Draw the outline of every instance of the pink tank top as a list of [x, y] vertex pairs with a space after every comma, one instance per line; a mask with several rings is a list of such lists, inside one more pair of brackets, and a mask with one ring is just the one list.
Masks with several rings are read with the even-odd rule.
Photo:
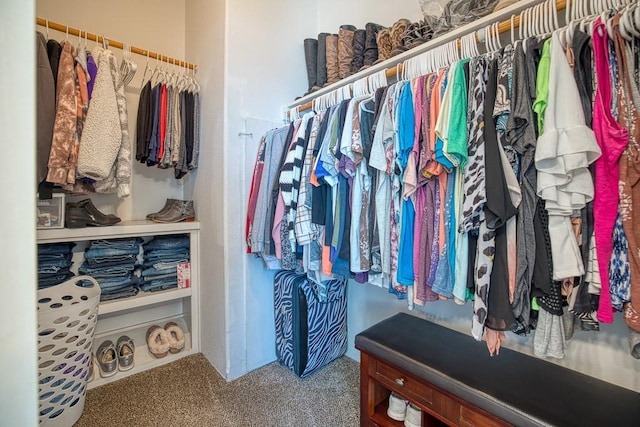
[[618, 124], [611, 112], [611, 88], [607, 30], [599, 17], [594, 24], [593, 33], [593, 45], [597, 84], [594, 106], [593, 121], [593, 129], [602, 153], [601, 157], [595, 162], [594, 228], [596, 249], [598, 258], [598, 265], [601, 278], [601, 291], [597, 316], [599, 321], [607, 323], [613, 322], [613, 310], [611, 300], [609, 282], [609, 267], [613, 246], [613, 230], [618, 211], [619, 197], [618, 187], [619, 175], [619, 160], [628, 142], [627, 130]]

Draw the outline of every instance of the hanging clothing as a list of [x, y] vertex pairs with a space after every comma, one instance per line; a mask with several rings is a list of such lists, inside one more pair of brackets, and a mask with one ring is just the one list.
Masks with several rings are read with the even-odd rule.
[[612, 98], [609, 70], [609, 55], [608, 48], [609, 40], [605, 25], [599, 17], [595, 22], [593, 28], [593, 46], [596, 77], [598, 83], [595, 96], [593, 117], [594, 129], [597, 142], [603, 155], [595, 162], [596, 183], [594, 201], [594, 220], [595, 244], [600, 275], [601, 289], [597, 315], [599, 320], [610, 324], [613, 320], [613, 314], [609, 287], [608, 266], [612, 251], [612, 234], [617, 214], [619, 199], [618, 191], [619, 171], [619, 160], [628, 142], [628, 135], [626, 129], [619, 125], [613, 117], [610, 108]]

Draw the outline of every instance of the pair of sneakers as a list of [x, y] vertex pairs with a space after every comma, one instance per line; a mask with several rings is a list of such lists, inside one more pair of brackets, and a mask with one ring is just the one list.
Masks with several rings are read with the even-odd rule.
[[[101, 377], [106, 378], [114, 375], [119, 371], [128, 371], [134, 367], [134, 362], [135, 348], [133, 340], [124, 334], [123, 336], [119, 337], [115, 345], [111, 340], [106, 340], [101, 343], [96, 351], [94, 360], [97, 365]], [[89, 376], [93, 379], [93, 374]]]
[[398, 421], [404, 421], [405, 427], [421, 427], [422, 419], [422, 411], [414, 404], [405, 400], [400, 396], [392, 392], [389, 399], [387, 414], [391, 419]]

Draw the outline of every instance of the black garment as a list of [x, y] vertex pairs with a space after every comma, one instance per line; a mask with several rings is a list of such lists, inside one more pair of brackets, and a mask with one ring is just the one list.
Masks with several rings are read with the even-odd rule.
[[45, 187], [43, 183], [47, 176], [48, 170], [48, 162], [50, 153], [56, 109], [55, 102], [56, 98], [54, 81], [50, 64], [47, 53], [46, 41], [42, 33], [36, 32], [37, 70], [37, 145], [37, 159], [36, 172], [37, 182], [40, 188], [39, 194], [40, 198], [51, 198], [51, 185], [47, 186], [46, 190], [42, 191]]
[[58, 70], [60, 58], [62, 50], [62, 45], [57, 41], [50, 38], [47, 42], [47, 52], [54, 81], [54, 93], [57, 93], [57, 84]]
[[[319, 225], [325, 225], [325, 218], [327, 202], [327, 184], [321, 177], [317, 177], [320, 185], [317, 187], [312, 185], [312, 194], [311, 223]], [[329, 121], [333, 113], [333, 109], [329, 109], [325, 114], [319, 126], [316, 141], [313, 150], [313, 157], [317, 158], [325, 135], [327, 130]]]
[[536, 238], [536, 260], [534, 269], [532, 295], [537, 297], [538, 304], [549, 313], [560, 316], [563, 314], [562, 306], [563, 302], [561, 292], [561, 282], [553, 280], [552, 276], [553, 266], [553, 262], [548, 225], [548, 214], [546, 209], [544, 200], [539, 199], [536, 215], [534, 219], [534, 223]]
[[[159, 148], [159, 143], [160, 113], [161, 85], [158, 84], [153, 87], [151, 94], [152, 124], [152, 131], [149, 135], [149, 140], [145, 141], [146, 150], [147, 154], [146, 161], [147, 166], [152, 166], [156, 165], [158, 161], [157, 157]], [[153, 137], [155, 132], [156, 138], [154, 139]]]
[[485, 215], [488, 228], [493, 229], [497, 229], [506, 225], [507, 220], [516, 214], [517, 210], [513, 205], [510, 198], [498, 147], [498, 139], [495, 121], [492, 119], [497, 87], [497, 74], [498, 60], [492, 60], [489, 65], [489, 70], [486, 94], [484, 105], [485, 125], [483, 130], [485, 142], [485, 167], [488, 172], [486, 175], [486, 194], [487, 200], [485, 206]]
[[[591, 37], [587, 34], [577, 29], [574, 34], [573, 43], [573, 47], [575, 60], [574, 71], [574, 75], [580, 96], [583, 111], [585, 118], [585, 123], [590, 127], [592, 126], [593, 110], [592, 100], [593, 96], [593, 75]], [[582, 237], [581, 246], [581, 254], [584, 266], [587, 266], [589, 261], [589, 249], [590, 241], [594, 231], [593, 201], [590, 201], [581, 211], [582, 226], [581, 233]], [[574, 313], [590, 313], [597, 308], [597, 302], [595, 305], [593, 296], [588, 293], [588, 283], [585, 282], [583, 276], [577, 292], [574, 308]], [[594, 164], [589, 167], [593, 179], [595, 183]]]
[[145, 164], [148, 156], [148, 146], [152, 131], [153, 123], [153, 113], [151, 93], [151, 84], [149, 80], [144, 86], [140, 94], [136, 125], [136, 160]]
[[592, 127], [593, 107], [592, 103], [593, 91], [593, 75], [591, 37], [587, 34], [579, 30], [576, 30], [573, 38], [573, 48], [575, 60], [574, 69], [574, 75], [580, 96], [586, 125]]
[[498, 60], [494, 59], [490, 62], [486, 94], [484, 106], [485, 124], [484, 130], [485, 148], [485, 164], [486, 170], [491, 172], [486, 174], [486, 194], [485, 215], [488, 227], [496, 230], [494, 263], [491, 276], [488, 300], [488, 311], [485, 326], [494, 330], [511, 330], [517, 325], [511, 309], [509, 298], [506, 225], [507, 221], [517, 213], [517, 209], [513, 205], [507, 187], [498, 146], [499, 142], [495, 122], [493, 118], [493, 110], [496, 98], [498, 64]]

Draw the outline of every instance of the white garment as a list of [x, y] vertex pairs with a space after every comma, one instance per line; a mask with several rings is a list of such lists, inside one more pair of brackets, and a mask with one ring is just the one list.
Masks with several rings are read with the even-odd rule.
[[588, 168], [601, 154], [592, 130], [586, 126], [577, 86], [559, 39], [559, 32], [552, 34], [549, 80], [549, 96], [544, 118], [545, 125], [543, 134], [538, 138], [535, 156], [535, 166], [538, 171], [537, 194], [546, 201], [546, 208], [549, 214], [549, 231], [553, 261], [553, 280], [559, 280], [584, 274], [584, 268], [577, 242], [570, 223], [570, 216], [574, 211], [582, 209], [594, 196], [593, 182]]

